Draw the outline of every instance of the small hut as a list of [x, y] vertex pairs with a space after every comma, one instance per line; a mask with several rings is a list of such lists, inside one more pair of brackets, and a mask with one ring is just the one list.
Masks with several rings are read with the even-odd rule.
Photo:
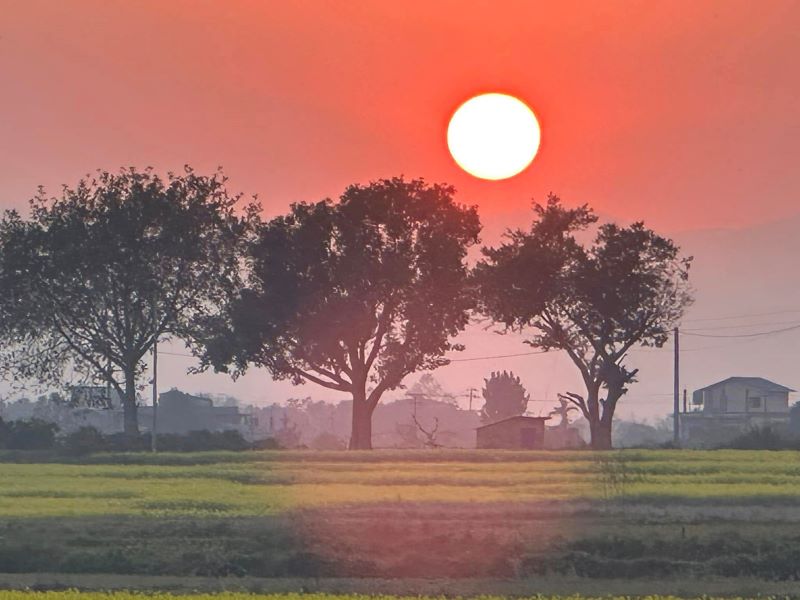
[[492, 423], [477, 428], [477, 449], [512, 449], [516, 450], [539, 449], [544, 448], [545, 423], [550, 417], [515, 416]]

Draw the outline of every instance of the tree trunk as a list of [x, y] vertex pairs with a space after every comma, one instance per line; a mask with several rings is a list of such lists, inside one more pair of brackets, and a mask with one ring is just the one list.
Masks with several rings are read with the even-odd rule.
[[139, 433], [136, 400], [136, 396], [135, 375], [133, 370], [126, 370], [124, 374], [125, 380], [125, 395], [122, 399], [124, 418], [124, 433], [126, 437], [131, 438], [138, 437]]
[[617, 401], [621, 398], [624, 393], [620, 386], [611, 386], [608, 390], [601, 414], [592, 437], [592, 448], [598, 450], [608, 450], [612, 449], [612, 427]]
[[591, 433], [591, 446], [593, 450], [608, 450], [612, 449], [611, 423], [611, 419], [601, 419], [594, 423], [590, 423]]
[[368, 405], [365, 394], [354, 393], [353, 398], [352, 423], [351, 435], [349, 449], [354, 450], [372, 450], [372, 408]]

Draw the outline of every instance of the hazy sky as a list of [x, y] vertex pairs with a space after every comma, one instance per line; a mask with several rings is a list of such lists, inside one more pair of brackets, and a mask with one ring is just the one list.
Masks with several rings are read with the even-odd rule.
[[[124, 1], [56, 1], [0, 0], [0, 207], [22, 207], [40, 183], [54, 191], [92, 169], [151, 165], [160, 170], [179, 169], [185, 162], [205, 171], [224, 165], [235, 191], [258, 194], [270, 215], [285, 210], [289, 202], [337, 195], [346, 184], [402, 173], [455, 184], [462, 202], [479, 204], [490, 239], [503, 227], [525, 221], [530, 199], [555, 190], [569, 203], [589, 202], [605, 215], [625, 220], [640, 219], [665, 232], [756, 227], [797, 215], [800, 163], [800, 2], [597, 2], [407, 1], [402, 2]], [[444, 128], [451, 113], [460, 103], [481, 90], [515, 93], [530, 104], [542, 124], [542, 147], [530, 170], [506, 182], [480, 182], [456, 168], [446, 149]], [[508, 365], [522, 371], [535, 396], [551, 395], [571, 381], [570, 365], [550, 355], [542, 359], [469, 365], [442, 371], [442, 378], [457, 388], [480, 384], [484, 371]], [[261, 373], [233, 386], [219, 377], [186, 378], [179, 366], [164, 377], [191, 389], [231, 389], [251, 399], [285, 397], [289, 386], [269, 384]], [[795, 300], [766, 292], [723, 305], [697, 302], [697, 317], [793, 309]], [[480, 341], [464, 355], [524, 351], [516, 341], [477, 334]], [[641, 386], [669, 392], [668, 368]], [[703, 300], [737, 279], [732, 272], [710, 292], [696, 279]], [[309, 384], [295, 393], [329, 397]], [[717, 370], [749, 368], [741, 361]], [[711, 238], [691, 237], [700, 247]], [[708, 278], [717, 267], [705, 266]]]

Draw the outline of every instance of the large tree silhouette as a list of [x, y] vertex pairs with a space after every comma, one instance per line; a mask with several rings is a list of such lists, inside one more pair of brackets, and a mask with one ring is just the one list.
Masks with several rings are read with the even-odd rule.
[[476, 210], [454, 204], [452, 187], [396, 178], [348, 187], [337, 203], [326, 200], [311, 204], [294, 204], [289, 213], [264, 224], [249, 254], [249, 285], [229, 308], [227, 321], [217, 323], [218, 334], [206, 343], [206, 363], [237, 374], [251, 365], [266, 366], [276, 378], [289, 378], [296, 384], [309, 381], [329, 389], [350, 394], [353, 400], [351, 449], [370, 449], [372, 413], [385, 392], [399, 387], [405, 376], [418, 370], [430, 370], [448, 363], [443, 354], [461, 348], [449, 340], [466, 326], [472, 301], [466, 289], [468, 271], [465, 262], [467, 249], [478, 241], [480, 225]]
[[506, 241], [497, 248], [484, 248], [485, 259], [475, 270], [484, 312], [511, 329], [532, 332], [527, 344], [546, 350], [564, 350], [579, 370], [586, 388], [582, 393], [568, 392], [563, 397], [579, 408], [590, 425], [593, 448], [600, 449], [611, 448], [611, 426], [617, 403], [635, 380], [637, 371], [624, 365], [628, 350], [638, 345], [661, 347], [691, 301], [688, 279], [691, 258], [681, 258], [676, 244], [638, 223], [623, 227], [611, 223], [600, 225], [591, 244], [585, 245], [577, 238], [598, 219], [586, 205], [571, 210], [562, 206], [558, 198], [550, 195], [546, 206], [535, 205], [536, 217], [529, 231], [515, 230], [507, 233]]
[[209, 177], [198, 175], [187, 168], [184, 173], [161, 178], [151, 170], [124, 169], [116, 173], [103, 172], [81, 181], [74, 189], [65, 187], [59, 198], [47, 198], [42, 191], [31, 203], [31, 217], [27, 220], [10, 210], [0, 223], [0, 333], [7, 344], [3, 364], [15, 374], [45, 380], [59, 377], [68, 364], [112, 386], [123, 400], [125, 432], [131, 436], [138, 432], [136, 397], [137, 382], [144, 369], [143, 359], [159, 336], [175, 336], [191, 341], [197, 333], [198, 317], [217, 310], [237, 288], [243, 243], [257, 207], [251, 205], [238, 217], [234, 208], [239, 198], [227, 194], [224, 177], [219, 173]]

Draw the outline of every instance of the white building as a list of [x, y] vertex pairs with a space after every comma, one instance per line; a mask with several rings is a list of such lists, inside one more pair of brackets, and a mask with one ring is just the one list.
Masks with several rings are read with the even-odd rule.
[[777, 430], [785, 430], [789, 421], [789, 394], [795, 390], [760, 377], [732, 377], [694, 391], [692, 398], [692, 411], [680, 414], [682, 440], [689, 445], [698, 446], [713, 446], [730, 440], [752, 428], [771, 427]]

